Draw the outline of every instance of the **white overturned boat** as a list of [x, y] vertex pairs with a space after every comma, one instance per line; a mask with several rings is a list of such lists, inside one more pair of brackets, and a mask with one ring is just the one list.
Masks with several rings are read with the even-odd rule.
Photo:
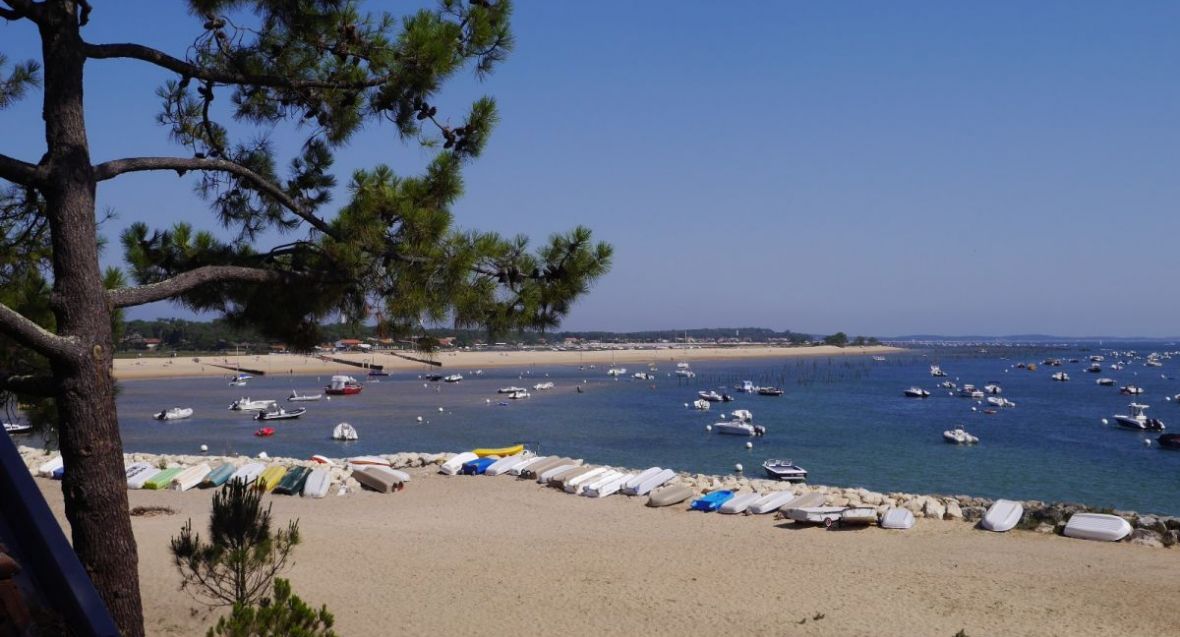
[[1063, 535], [1075, 538], [1102, 541], [1119, 541], [1131, 533], [1132, 527], [1127, 521], [1120, 517], [1108, 514], [1086, 513], [1075, 513], [1068, 521], [1063, 531]]
[[930, 392], [924, 389], [916, 387], [911, 387], [903, 391], [904, 396], [908, 397], [917, 398], [926, 398], [930, 396]]
[[[624, 494], [631, 495], [641, 495], [638, 490], [645, 482], [668, 471], [659, 467], [652, 467], [640, 472], [625, 483], [621, 490]], [[648, 491], [656, 487], [652, 486]]]
[[464, 452], [456, 455], [442, 464], [438, 472], [448, 475], [457, 475], [460, 471], [464, 463], [478, 459], [477, 454], [470, 452]]
[[203, 463], [198, 465], [184, 469], [173, 478], [170, 483], [170, 488], [179, 491], [185, 491], [196, 487], [211, 471], [210, 465]]
[[151, 464], [144, 462], [135, 462], [125, 467], [125, 472], [128, 488], [133, 489], [142, 489], [144, 484], [150, 479], [162, 471], [159, 468]]
[[952, 444], [975, 444], [979, 442], [978, 437], [970, 434], [960, 427], [955, 429], [944, 431], [943, 436], [945, 441]]
[[56, 471], [64, 468], [64, 462], [61, 456], [56, 456], [38, 467], [37, 474], [43, 477], [52, 477]]
[[277, 407], [276, 400], [252, 400], [248, 398], [242, 398], [231, 403], [229, 409], [236, 411], [266, 411]]
[[788, 490], [782, 490], [780, 491], [774, 491], [762, 496], [757, 500], [751, 503], [747, 511], [750, 513], [759, 515], [773, 512], [793, 501], [796, 497], [792, 491]]
[[888, 529], [903, 530], [912, 528], [916, 522], [913, 513], [907, 509], [894, 507], [887, 510], [881, 518], [879, 522], [879, 527]]
[[510, 475], [519, 476], [529, 469], [533, 466], [538, 464], [543, 461], [550, 459], [548, 456], [534, 456], [534, 457], [526, 459], [508, 469], [507, 472]]
[[358, 434], [353, 426], [346, 422], [341, 422], [333, 428], [332, 437], [333, 440], [344, 441], [353, 441], [358, 440]]
[[238, 480], [243, 482], [248, 485], [253, 484], [262, 472], [266, 468], [264, 464], [260, 463], [249, 463], [237, 469], [229, 478], [228, 482]]
[[323, 498], [327, 493], [331, 484], [331, 474], [327, 469], [321, 468], [313, 468], [307, 478], [302, 491], [302, 496], [314, 498]]
[[157, 420], [165, 421], [185, 419], [192, 417], [194, 410], [191, 408], [185, 408], [175, 407], [154, 414], [153, 418]]
[[292, 390], [291, 395], [286, 399], [291, 402], [297, 402], [318, 401], [322, 399], [323, 395], [322, 393], [312, 394], [300, 394], [294, 390]]
[[739, 514], [745, 512], [755, 502], [763, 497], [757, 493], [745, 493], [736, 495], [721, 505], [718, 511], [724, 514]]
[[565, 481], [563, 488], [566, 493], [579, 494], [590, 483], [596, 481], [602, 476], [611, 470], [609, 467], [593, 467], [582, 473]]
[[522, 453], [502, 458], [489, 465], [483, 474], [490, 476], [497, 476], [508, 472], [509, 470], [532, 457], [532, 452], [522, 452]]
[[601, 480], [597, 483], [586, 488], [581, 495], [588, 497], [595, 498], [607, 497], [619, 491], [623, 484], [633, 476], [633, 474], [622, 472], [614, 472], [614, 475], [608, 480]]
[[691, 497], [695, 494], [695, 490], [691, 487], [687, 485], [678, 483], [665, 486], [655, 491], [650, 494], [647, 502], [647, 506], [652, 507], [663, 507], [681, 503]]
[[985, 514], [980, 523], [981, 528], [995, 532], [1005, 532], [1014, 528], [1019, 522], [1023, 515], [1023, 507], [1021, 503], [1012, 500], [1000, 499], [995, 501]]
[[639, 496], [646, 495], [670, 482], [676, 477], [676, 473], [671, 469], [662, 469], [661, 471], [637, 483], [634, 487], [629, 489], [628, 493]]
[[581, 460], [566, 459], [566, 460], [551, 467], [537, 474], [537, 482], [544, 484], [550, 480], [575, 469], [579, 468], [582, 464]]

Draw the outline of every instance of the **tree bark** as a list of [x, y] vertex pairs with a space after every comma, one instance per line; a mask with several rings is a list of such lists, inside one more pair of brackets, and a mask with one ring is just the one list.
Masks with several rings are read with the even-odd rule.
[[56, 0], [44, 4], [40, 22], [44, 75], [44, 116], [46, 128], [48, 176], [44, 188], [53, 246], [54, 308], [59, 334], [75, 340], [71, 353], [51, 357], [51, 368], [58, 383], [59, 439], [66, 470], [62, 484], [66, 515], [71, 525], [73, 546], [124, 636], [144, 635], [135, 540], [131, 528], [110, 358], [112, 350], [111, 309], [108, 305], [99, 266], [95, 212], [95, 181], [90, 160], [83, 108], [84, 44], [80, 36], [76, 2]]

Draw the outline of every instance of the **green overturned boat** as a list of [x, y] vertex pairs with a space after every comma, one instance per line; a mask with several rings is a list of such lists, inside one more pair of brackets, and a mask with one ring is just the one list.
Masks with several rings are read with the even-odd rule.
[[275, 493], [289, 495], [299, 495], [303, 489], [311, 470], [305, 467], [294, 467], [285, 474], [273, 491]]
[[229, 463], [224, 463], [209, 473], [198, 485], [201, 488], [209, 488], [221, 486], [233, 475], [236, 470], [235, 466]]
[[144, 483], [143, 489], [156, 490], [163, 490], [168, 488], [173, 478], [185, 469], [182, 466], [161, 471]]

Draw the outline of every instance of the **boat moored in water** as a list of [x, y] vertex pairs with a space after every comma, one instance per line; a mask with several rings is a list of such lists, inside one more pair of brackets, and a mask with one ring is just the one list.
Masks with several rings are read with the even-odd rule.
[[345, 375], [335, 375], [331, 377], [330, 384], [325, 389], [325, 393], [332, 395], [353, 395], [358, 394], [363, 390], [363, 386], [353, 377]]
[[916, 387], [911, 387], [903, 391], [904, 396], [914, 398], [926, 398], [930, 396], [930, 392], [924, 389]]
[[768, 459], [761, 465], [768, 476], [775, 479], [785, 481], [804, 481], [807, 477], [807, 471], [789, 459]]
[[157, 420], [166, 421], [190, 418], [194, 412], [193, 408], [185, 408], [176, 407], [153, 414], [153, 418]]
[[960, 445], [967, 444], [974, 444], [979, 442], [978, 437], [970, 434], [961, 428], [954, 428], [956, 429], [944, 431], [943, 436], [945, 441], [951, 444], [956, 444]]
[[289, 411], [282, 408], [277, 409], [257, 412], [253, 419], [263, 421], [276, 420], [295, 419], [306, 413], [306, 408], [300, 408]]
[[1164, 423], [1160, 420], [1156, 418], [1148, 418], [1144, 411], [1150, 407], [1147, 405], [1133, 402], [1128, 405], [1131, 412], [1130, 415], [1114, 415], [1113, 417], [1116, 423], [1119, 427], [1132, 430], [1147, 431], [1163, 431], [1165, 427]]

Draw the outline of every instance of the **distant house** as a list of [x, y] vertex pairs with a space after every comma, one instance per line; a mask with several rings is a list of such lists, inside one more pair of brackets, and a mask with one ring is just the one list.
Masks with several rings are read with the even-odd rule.
[[455, 343], [456, 337], [453, 336], [449, 337], [441, 337], [437, 339], [439, 346], [446, 347], [454, 347]]
[[131, 333], [123, 338], [121, 342], [122, 346], [126, 349], [133, 350], [146, 350], [153, 351], [159, 348], [161, 344], [161, 339], [152, 337], [146, 338], [138, 333]]
[[342, 339], [334, 342], [335, 349], [340, 350], [368, 350], [372, 348], [372, 346], [363, 342], [359, 339]]
[[144, 347], [150, 351], [156, 350], [161, 344], [161, 339], [157, 338], [144, 338], [143, 341]]

